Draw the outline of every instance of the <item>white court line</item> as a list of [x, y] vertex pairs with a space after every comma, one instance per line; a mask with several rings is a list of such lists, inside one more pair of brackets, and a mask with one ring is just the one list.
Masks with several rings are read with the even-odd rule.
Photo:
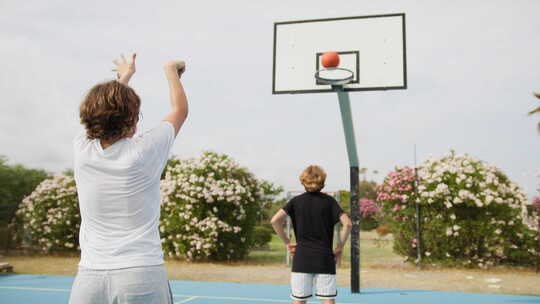
[[[197, 295], [173, 294], [173, 296], [181, 297], [185, 297], [189, 298], [176, 303], [186, 303], [190, 301], [194, 300], [198, 298], [205, 299], [227, 300], [246, 301], [259, 302], [282, 303], [290, 303], [290, 300], [285, 300], [262, 298], [253, 298], [231, 297], [209, 296]], [[24, 290], [33, 291], [41, 291], [64, 292], [70, 292], [70, 289], [44, 288], [25, 287], [11, 286], [0, 286], [0, 289]], [[339, 301], [340, 304], [360, 304], [365, 302], [348, 303]], [[307, 302], [308, 304], [315, 303], [321, 303], [317, 301], [315, 302]]]
[[192, 296], [194, 297], [191, 297], [187, 299], [177, 302], [173, 303], [176, 304], [186, 303], [188, 302], [198, 298], [197, 296]]
[[[203, 299], [229, 300], [244, 301], [264, 302], [281, 303], [289, 303], [292, 301], [290, 300], [271, 299], [265, 298], [253, 298], [233, 297], [211, 296], [197, 296], [181, 294], [173, 294], [173, 296], [184, 297], [191, 297], [191, 296]], [[353, 303], [343, 302], [338, 302], [341, 304], [365, 304], [365, 302], [357, 302]], [[321, 302], [319, 301], [313, 301], [311, 302], [307, 302], [305, 303], [312, 304], [318, 304]]]
[[40, 291], [49, 291], [66, 292], [70, 292], [70, 289], [65, 289], [47, 288], [41, 288], [25, 287], [7, 286], [0, 286], [0, 289], [10, 289], [21, 290]]
[[[195, 297], [207, 299], [226, 300], [247, 301], [269, 302], [278, 303], [288, 303], [291, 301], [289, 300], [267, 299], [265, 298], [250, 298], [234, 297], [230, 297], [210, 296], [193, 296]], [[173, 296], [185, 297], [189, 297], [193, 295], [176, 294], [173, 294]]]

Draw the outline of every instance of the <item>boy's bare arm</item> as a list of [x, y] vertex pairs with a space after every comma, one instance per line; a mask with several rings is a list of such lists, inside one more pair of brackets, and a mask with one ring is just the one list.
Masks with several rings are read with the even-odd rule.
[[340, 217], [340, 221], [342, 225], [342, 228], [340, 232], [340, 239], [341, 241], [339, 245], [338, 243], [338, 246], [343, 248], [350, 234], [350, 232], [352, 228], [352, 223], [350, 219], [346, 213], [343, 213]]
[[280, 238], [286, 245], [290, 244], [290, 240], [286, 234], [284, 230], [283, 225], [286, 219], [287, 215], [287, 214], [284, 210], [280, 209], [273, 217], [271, 220], [271, 224], [272, 224], [274, 230]]
[[163, 119], [172, 123], [175, 129], [175, 134], [177, 134], [187, 117], [188, 113], [188, 104], [186, 95], [180, 79], [185, 70], [185, 63], [182, 61], [171, 61], [166, 64], [164, 68], [165, 73], [169, 86], [169, 91], [171, 107], [171, 112]]
[[352, 228], [352, 223], [350, 219], [346, 213], [343, 213], [340, 217], [340, 221], [342, 225], [342, 228], [340, 232], [340, 241], [337, 245], [335, 250], [334, 251], [335, 256], [338, 258], [342, 255], [342, 251], [350, 234], [350, 232]]
[[296, 244], [291, 242], [291, 241], [284, 231], [283, 225], [287, 217], [287, 213], [282, 209], [280, 209], [273, 217], [271, 220], [271, 223], [274, 229], [274, 230], [287, 247], [288, 251], [292, 254], [295, 254]]

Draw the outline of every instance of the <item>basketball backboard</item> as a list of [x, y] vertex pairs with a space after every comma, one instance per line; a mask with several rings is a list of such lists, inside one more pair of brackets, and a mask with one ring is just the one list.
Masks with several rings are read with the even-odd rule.
[[402, 89], [407, 89], [405, 22], [405, 14], [390, 14], [388, 15], [379, 15], [278, 22], [274, 24], [273, 77], [273, 94], [317, 93], [326, 92], [334, 92], [330, 85], [318, 82], [313, 75], [321, 68], [321, 55], [325, 52], [333, 51], [340, 55], [340, 67], [353, 71], [353, 80], [344, 86], [344, 91], [356, 91]]

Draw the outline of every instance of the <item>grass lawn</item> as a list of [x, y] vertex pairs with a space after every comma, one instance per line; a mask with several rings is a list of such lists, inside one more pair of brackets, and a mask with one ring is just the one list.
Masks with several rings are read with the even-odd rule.
[[[400, 262], [404, 259], [392, 252], [392, 243], [390, 239], [383, 240], [377, 237], [377, 234], [373, 232], [361, 232], [360, 253], [360, 258], [361, 266], [373, 265], [380, 264], [384, 261]], [[256, 264], [274, 264], [285, 263], [286, 259], [286, 255], [285, 246], [277, 235], [274, 235], [268, 249], [258, 250], [253, 250], [248, 257], [248, 262]], [[342, 261], [342, 267], [350, 267], [350, 239], [344, 249]]]

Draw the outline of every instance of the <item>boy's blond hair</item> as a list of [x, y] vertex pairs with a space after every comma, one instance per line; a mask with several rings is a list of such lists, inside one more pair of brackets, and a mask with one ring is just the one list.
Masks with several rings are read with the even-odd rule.
[[321, 190], [325, 185], [326, 174], [324, 170], [320, 167], [315, 165], [310, 165], [305, 169], [300, 176], [300, 180], [302, 184], [307, 192], [317, 192]]

